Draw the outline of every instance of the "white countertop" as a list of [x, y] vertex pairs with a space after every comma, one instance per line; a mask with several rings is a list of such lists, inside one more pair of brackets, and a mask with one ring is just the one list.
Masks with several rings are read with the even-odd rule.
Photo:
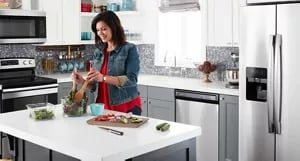
[[[225, 86], [226, 82], [218, 81], [214, 81], [211, 83], [205, 83], [200, 79], [191, 78], [175, 77], [166, 76], [154, 75], [148, 75], [140, 74], [138, 78], [138, 84], [140, 85], [144, 85], [161, 87], [178, 89], [182, 89], [198, 91], [206, 92], [223, 94], [230, 95], [239, 96], [239, 90], [237, 89], [233, 89], [225, 88]], [[71, 82], [71, 74], [69, 73], [62, 73], [64, 74], [57, 73], [59, 74], [44, 75], [42, 76], [46, 77], [58, 79], [58, 83], [65, 82]], [[88, 73], [85, 72], [81, 72], [84, 76]]]
[[[112, 128], [124, 132], [123, 136], [113, 134], [98, 128], [94, 125], [89, 125], [85, 122], [93, 117], [89, 115], [80, 117], [65, 117], [62, 113], [62, 105], [57, 105], [55, 112], [56, 119], [44, 121], [36, 121], [30, 118], [28, 111], [25, 110], [0, 114], [0, 131], [13, 135], [20, 138], [45, 147], [85, 161], [123, 161], [128, 158], [130, 158], [186, 140], [200, 135], [202, 131], [200, 127], [150, 118], [146, 123], [138, 128], [126, 128], [114, 127]], [[171, 126], [169, 130], [165, 132], [160, 132], [155, 129], [156, 125], [163, 122], [169, 122]]]

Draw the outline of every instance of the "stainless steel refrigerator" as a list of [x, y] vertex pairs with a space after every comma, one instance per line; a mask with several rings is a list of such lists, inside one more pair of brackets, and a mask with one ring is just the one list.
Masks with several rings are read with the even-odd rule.
[[239, 161], [300, 161], [300, 60], [300, 0], [281, 1], [275, 0], [247, 0], [247, 5], [240, 8], [241, 13], [240, 18], [240, 84], [239, 111]]

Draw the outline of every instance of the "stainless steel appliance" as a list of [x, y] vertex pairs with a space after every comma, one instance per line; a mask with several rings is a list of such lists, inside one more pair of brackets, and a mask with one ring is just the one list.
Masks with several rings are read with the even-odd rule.
[[[269, 0], [247, 0], [247, 6], [241, 6], [240, 47], [240, 75], [239, 120], [239, 161], [299, 161], [300, 133], [299, 125], [300, 119], [300, 105], [298, 93], [300, 89], [299, 76], [299, 63], [300, 57], [299, 53], [300, 49], [300, 23], [299, 19], [300, 13], [300, 0], [289, 1]], [[295, 2], [289, 4], [288, 2]]]
[[9, 9], [4, 9], [0, 10], [0, 43], [5, 43], [3, 44], [12, 43], [42, 43], [46, 41], [46, 13], [41, 11], [34, 10], [30, 11], [29, 10]]
[[[25, 109], [27, 104], [43, 102], [49, 102], [55, 104], [57, 103], [57, 97], [58, 87], [57, 80], [53, 79], [35, 76], [35, 59], [31, 58], [4, 58], [0, 60], [0, 85], [2, 86], [1, 103], [1, 109], [0, 113], [10, 112]], [[1, 150], [1, 154], [3, 158], [13, 158], [17, 161], [24, 156], [20, 150], [18, 153], [18, 142], [17, 138], [2, 133], [0, 139], [2, 149]]]
[[201, 126], [202, 130], [201, 136], [197, 137], [196, 152], [197, 157], [197, 161], [218, 161], [219, 127], [219, 96], [218, 94], [199, 92], [195, 91], [179, 90], [175, 90], [176, 106], [176, 122], [179, 122], [194, 125]]

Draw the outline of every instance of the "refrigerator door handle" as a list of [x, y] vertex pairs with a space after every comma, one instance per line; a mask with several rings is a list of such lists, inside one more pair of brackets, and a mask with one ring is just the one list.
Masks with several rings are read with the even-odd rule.
[[275, 51], [275, 60], [274, 83], [274, 94], [275, 98], [274, 103], [274, 110], [275, 114], [274, 116], [275, 128], [276, 134], [281, 134], [281, 117], [282, 99], [282, 35], [277, 34], [276, 36]]
[[274, 64], [275, 44], [275, 35], [270, 35], [269, 38], [269, 56], [268, 61], [267, 86], [267, 98], [268, 116], [268, 131], [269, 133], [273, 133], [275, 132], [274, 129]]

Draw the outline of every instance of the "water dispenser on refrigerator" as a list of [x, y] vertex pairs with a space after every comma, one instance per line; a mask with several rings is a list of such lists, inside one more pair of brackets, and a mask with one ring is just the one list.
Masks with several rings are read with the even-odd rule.
[[266, 68], [248, 67], [246, 69], [246, 99], [249, 100], [253, 101], [266, 102], [267, 100], [267, 70]]

